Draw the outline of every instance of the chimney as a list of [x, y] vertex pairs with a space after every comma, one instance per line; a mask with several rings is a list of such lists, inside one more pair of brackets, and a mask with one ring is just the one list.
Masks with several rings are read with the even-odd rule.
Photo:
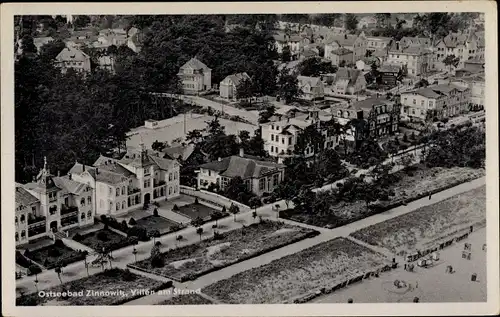
[[244, 149], [241, 147], [239, 150], [239, 155], [240, 157], [244, 157]]
[[68, 173], [69, 180], [72, 180], [72, 174], [70, 173]]
[[348, 37], [346, 33], [344, 36], [344, 40], [345, 38], [347, 41]]

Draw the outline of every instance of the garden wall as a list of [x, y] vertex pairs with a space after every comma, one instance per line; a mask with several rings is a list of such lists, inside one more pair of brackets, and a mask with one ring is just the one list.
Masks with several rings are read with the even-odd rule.
[[202, 190], [197, 190], [193, 188], [184, 185], [180, 185], [180, 192], [183, 194], [194, 197], [197, 197], [200, 202], [204, 201], [205, 202], [212, 204], [221, 208], [224, 206], [227, 208], [232, 204], [238, 206], [242, 212], [250, 211], [250, 207], [236, 201], [229, 199], [226, 197], [208, 191]]

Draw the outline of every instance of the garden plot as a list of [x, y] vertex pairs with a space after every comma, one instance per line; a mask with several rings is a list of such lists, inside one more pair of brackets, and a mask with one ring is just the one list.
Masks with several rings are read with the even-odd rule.
[[336, 238], [297, 253], [276, 260], [266, 265], [237, 274], [228, 279], [217, 282], [203, 289], [204, 293], [224, 303], [233, 304], [262, 304], [281, 303], [324, 287], [332, 287], [351, 278], [370, 271], [384, 264], [387, 260], [384, 256], [345, 238]]
[[164, 263], [164, 267], [152, 267], [150, 259], [143, 260], [133, 265], [140, 269], [155, 274], [168, 277], [179, 281], [192, 280], [199, 276], [210, 272], [275, 249], [317, 234], [318, 232], [313, 230], [271, 221], [267, 220], [259, 223], [255, 223], [247, 227], [222, 233], [218, 239], [211, 238], [181, 248], [173, 249], [163, 253]]
[[482, 187], [457, 195], [432, 205], [423, 207], [404, 215], [359, 230], [351, 234], [351, 236], [372, 245], [384, 247], [396, 253], [407, 250], [420, 249], [425, 245], [442, 237], [475, 224], [484, 222], [486, 218], [486, 189], [483, 185]]

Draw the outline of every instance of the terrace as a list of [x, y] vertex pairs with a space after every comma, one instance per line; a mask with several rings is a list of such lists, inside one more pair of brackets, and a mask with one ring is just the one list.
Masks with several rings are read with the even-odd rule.
[[62, 205], [61, 210], [60, 212], [62, 217], [68, 217], [73, 216], [78, 214], [78, 212], [79, 208], [76, 206], [72, 206]]

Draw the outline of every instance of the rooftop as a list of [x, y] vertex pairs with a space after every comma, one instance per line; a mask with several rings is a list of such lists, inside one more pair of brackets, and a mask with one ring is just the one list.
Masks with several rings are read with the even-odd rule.
[[285, 168], [284, 165], [268, 161], [258, 160], [254, 158], [249, 158], [244, 155], [239, 157], [235, 155], [224, 158], [220, 160], [207, 163], [200, 166], [200, 168], [207, 169], [219, 172], [221, 176], [233, 178], [234, 177], [241, 177], [242, 179], [259, 178], [271, 172]]
[[90, 59], [90, 58], [87, 54], [80, 50], [79, 49], [70, 47], [66, 47], [56, 56], [56, 60], [59, 61], [76, 61], [83, 62]]
[[350, 50], [342, 47], [331, 51], [332, 54], [338, 55], [340, 56], [349, 54], [354, 53]]
[[308, 84], [312, 87], [315, 87], [319, 85], [320, 82], [321, 84], [321, 79], [318, 77], [300, 76], [297, 77], [297, 78], [299, 82], [299, 86], [304, 86]]
[[186, 68], [191, 68], [195, 70], [210, 70], [210, 68], [208, 68], [208, 66], [203, 63], [196, 58], [192, 58], [184, 64], [180, 69], [182, 70]]
[[162, 151], [167, 154], [170, 158], [175, 159], [185, 160], [188, 159], [193, 152], [195, 148], [195, 144], [189, 144], [185, 145], [179, 145], [168, 147]]
[[25, 189], [21, 186], [16, 186], [15, 191], [16, 189], [15, 196], [16, 208], [19, 207], [24, 206], [28, 206], [39, 201], [36, 197], [31, 194]]
[[250, 76], [245, 72], [241, 73], [238, 73], [227, 76], [224, 80], [224, 81], [229, 80], [231, 80], [235, 86], [238, 86], [243, 80], [247, 80], [250, 79]]

